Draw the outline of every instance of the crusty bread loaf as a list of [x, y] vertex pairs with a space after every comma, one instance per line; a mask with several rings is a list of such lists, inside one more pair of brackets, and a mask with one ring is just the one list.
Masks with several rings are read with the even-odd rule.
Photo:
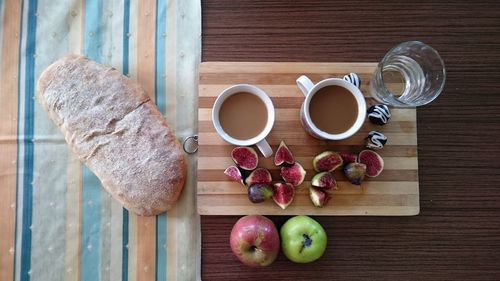
[[36, 97], [62, 132], [67, 143], [78, 156], [100, 180], [104, 188], [109, 192], [128, 209], [139, 215], [155, 215], [168, 210], [173, 206], [180, 194], [184, 184], [186, 172], [186, 160], [178, 141], [155, 105], [140, 86], [113, 68], [99, 64], [84, 57], [75, 55], [70, 55], [60, 59], [48, 67], [41, 75], [38, 81]]

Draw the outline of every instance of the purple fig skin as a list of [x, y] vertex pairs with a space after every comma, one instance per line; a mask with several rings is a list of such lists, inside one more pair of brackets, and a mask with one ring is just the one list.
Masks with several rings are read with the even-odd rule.
[[344, 167], [344, 173], [351, 183], [356, 185], [360, 185], [364, 178], [366, 173], [366, 165], [362, 163], [350, 163]]
[[255, 185], [251, 185], [248, 189], [248, 196], [249, 200], [253, 203], [260, 203], [265, 201], [273, 196], [273, 191], [270, 185], [268, 184], [253, 184]]
[[311, 183], [312, 186], [317, 187], [321, 189], [329, 189], [327, 190], [333, 189], [337, 189], [337, 184], [335, 179], [331, 173], [329, 172], [322, 172], [317, 174], [312, 178]]
[[253, 170], [257, 167], [258, 163], [258, 156], [256, 152], [253, 148], [249, 147], [237, 147], [232, 150], [231, 155], [232, 158], [236, 165], [242, 169], [247, 170]]
[[317, 207], [321, 208], [325, 206], [331, 198], [330, 194], [326, 192], [315, 187], [311, 187], [310, 186], [309, 191], [310, 198], [314, 206]]
[[294, 156], [290, 150], [286, 145], [284, 141], [281, 141], [281, 142], [275, 154], [274, 163], [276, 166], [289, 165], [293, 165], [295, 162]]
[[294, 198], [295, 194], [295, 189], [293, 185], [289, 183], [285, 183], [279, 182], [274, 184], [273, 189], [273, 197], [272, 197], [275, 203], [283, 209], [286, 209], [292, 202]]
[[383, 170], [384, 166], [384, 162], [382, 157], [376, 152], [371, 150], [364, 150], [359, 153], [359, 154], [358, 158], [360, 163], [362, 163], [366, 165], [366, 176], [369, 177], [375, 177], [379, 175]]
[[247, 186], [251, 186], [251, 185], [260, 183], [269, 184], [272, 182], [272, 178], [270, 173], [267, 169], [263, 168], [256, 168], [245, 180], [245, 182]]
[[229, 166], [224, 172], [225, 176], [226, 175], [233, 180], [240, 183], [244, 185], [243, 178], [241, 173], [238, 167], [234, 166]]
[[331, 172], [343, 165], [343, 161], [341, 157], [338, 153], [331, 151], [326, 151], [317, 155], [313, 160], [313, 167], [316, 172]]
[[291, 166], [285, 166], [281, 168], [280, 174], [284, 181], [288, 183], [290, 183], [294, 186], [298, 186], [299, 185], [304, 181], [306, 173], [305, 169], [297, 162], [295, 162], [295, 164]]

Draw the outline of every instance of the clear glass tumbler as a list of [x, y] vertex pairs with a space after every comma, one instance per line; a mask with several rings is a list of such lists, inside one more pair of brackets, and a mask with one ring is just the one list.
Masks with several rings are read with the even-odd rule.
[[370, 85], [370, 91], [373, 98], [382, 103], [397, 107], [415, 107], [427, 104], [434, 100], [440, 94], [444, 87], [446, 73], [444, 63], [437, 51], [431, 47], [419, 41], [410, 41], [399, 44], [391, 49], [384, 57], [377, 67], [373, 75]]

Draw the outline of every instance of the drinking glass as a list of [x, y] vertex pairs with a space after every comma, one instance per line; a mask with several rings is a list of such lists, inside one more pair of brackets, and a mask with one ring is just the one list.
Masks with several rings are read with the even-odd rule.
[[379, 102], [396, 107], [415, 107], [427, 104], [437, 98], [444, 88], [446, 73], [444, 63], [437, 51], [428, 45], [418, 41], [410, 41], [401, 43], [392, 48], [384, 57], [378, 65], [372, 77], [370, 85], [370, 91], [373, 98]]

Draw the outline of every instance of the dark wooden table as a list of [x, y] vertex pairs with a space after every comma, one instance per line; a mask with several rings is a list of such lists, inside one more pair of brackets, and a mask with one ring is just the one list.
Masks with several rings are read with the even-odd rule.
[[[418, 39], [435, 47], [443, 57], [447, 68], [446, 89], [434, 103], [418, 109], [418, 141], [421, 213], [414, 217], [315, 217], [325, 228], [329, 236], [327, 252], [318, 262], [304, 265], [293, 264], [281, 254], [273, 265], [267, 268], [249, 269], [236, 260], [229, 247], [229, 233], [238, 216], [202, 216], [202, 278], [206, 280], [500, 280], [500, 1], [457, 1], [447, 4], [437, 1], [419, 1], [415, 4], [404, 1], [315, 1], [202, 0], [203, 22], [203, 61], [273, 61], [370, 62], [379, 61], [386, 51], [399, 42]], [[279, 228], [288, 217], [271, 217]]]

